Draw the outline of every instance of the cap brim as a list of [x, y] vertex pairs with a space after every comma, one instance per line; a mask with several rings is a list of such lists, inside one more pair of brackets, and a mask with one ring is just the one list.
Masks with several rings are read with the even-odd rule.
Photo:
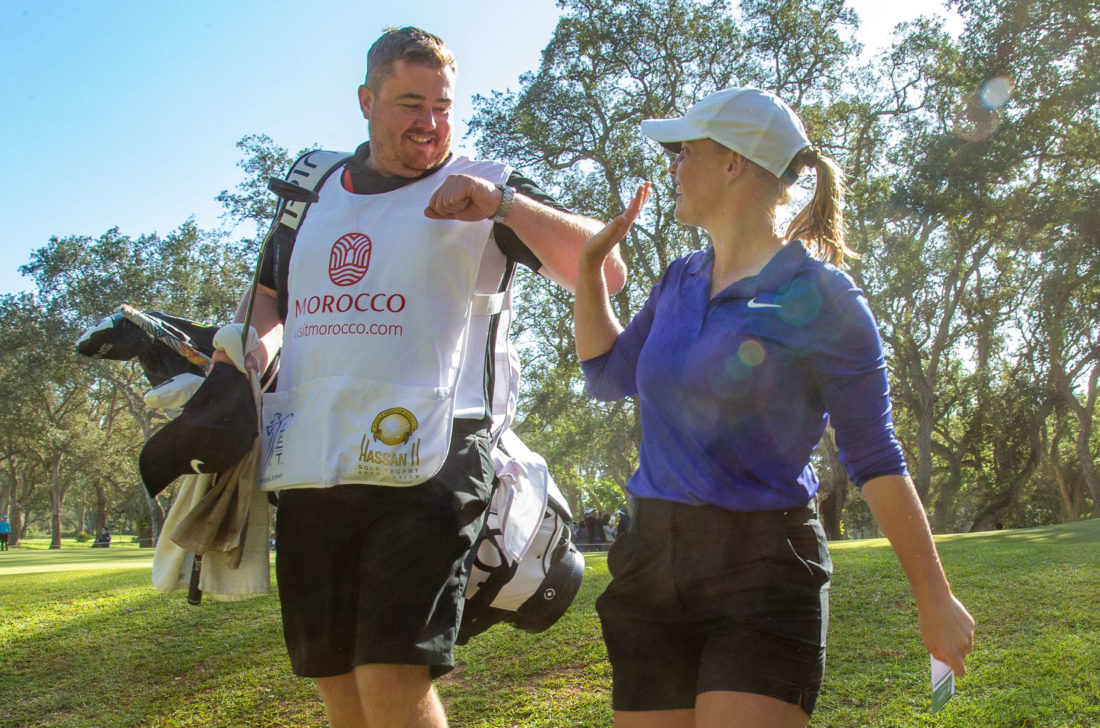
[[653, 119], [641, 121], [641, 131], [648, 137], [662, 144], [666, 149], [678, 153], [683, 142], [692, 140], [705, 138], [706, 134], [693, 123], [683, 118], [678, 119]]

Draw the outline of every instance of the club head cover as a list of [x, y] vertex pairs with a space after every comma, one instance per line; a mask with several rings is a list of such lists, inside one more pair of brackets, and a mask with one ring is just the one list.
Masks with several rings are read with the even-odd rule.
[[103, 318], [85, 331], [76, 343], [77, 352], [90, 358], [126, 361], [146, 353], [153, 345], [153, 340], [147, 333], [124, 317], [121, 313], [116, 312]]
[[159, 386], [168, 380], [178, 375], [187, 373], [202, 377], [204, 373], [203, 368], [189, 361], [183, 356], [163, 343], [156, 341], [144, 352], [138, 357], [138, 361], [146, 378], [153, 387]]
[[178, 477], [187, 474], [206, 474], [223, 472], [238, 462], [249, 450], [259, 429], [256, 407], [248, 377], [230, 364], [217, 363], [184, 407], [180, 416], [168, 423], [147, 441], [139, 456], [139, 469], [144, 486], [151, 496], [156, 496]]

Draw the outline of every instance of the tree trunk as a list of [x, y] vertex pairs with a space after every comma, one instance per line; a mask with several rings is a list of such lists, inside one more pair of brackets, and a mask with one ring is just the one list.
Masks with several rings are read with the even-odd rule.
[[147, 520], [139, 536], [139, 548], [154, 548], [161, 533], [166, 515], [163, 508], [157, 499], [149, 495], [143, 486], [139, 486], [145, 501], [147, 514]]
[[60, 515], [61, 505], [54, 496], [51, 496], [51, 541], [48, 549], [55, 550], [61, 548], [61, 522]]
[[1093, 418], [1095, 413], [1098, 380], [1100, 380], [1100, 361], [1093, 366], [1089, 377], [1086, 392], [1086, 401], [1083, 406], [1068, 386], [1064, 387], [1063, 396], [1065, 401], [1078, 417], [1079, 425], [1076, 447], [1081, 470], [1081, 477], [1093, 501], [1092, 516], [1100, 519], [1100, 480], [1092, 456], [1090, 445]]
[[1081, 468], [1081, 476], [1093, 501], [1092, 516], [1100, 519], [1100, 483], [1089, 445], [1091, 433], [1091, 417], [1083, 417], [1077, 440], [1077, 450]]
[[62, 487], [60, 468], [63, 455], [57, 452], [50, 467], [51, 479], [51, 538], [50, 549], [61, 549], [61, 535], [62, 531], [61, 516], [65, 493], [68, 487]]
[[1082, 501], [1081, 488], [1079, 482], [1070, 482], [1066, 475], [1057, 452], [1059, 445], [1055, 441], [1050, 448], [1049, 459], [1053, 475], [1058, 487], [1064, 511], [1065, 520], [1070, 523], [1080, 520]]
[[847, 500], [848, 486], [848, 478], [839, 460], [832, 429], [829, 427], [822, 438], [820, 445], [823, 462], [821, 477], [821, 488], [818, 507], [823, 527], [829, 540], [839, 540], [844, 538], [842, 519]]
[[914, 480], [915, 486], [922, 503], [927, 503], [931, 487], [932, 457], [933, 410], [932, 403], [933, 397], [931, 392], [926, 393], [922, 391], [920, 395], [921, 407], [918, 426], [918, 465]]
[[1020, 492], [1023, 486], [1037, 468], [1040, 461], [1040, 454], [1043, 450], [1041, 439], [1041, 431], [1042, 423], [1049, 414], [1052, 405], [1048, 402], [1032, 415], [1029, 437], [1029, 451], [1027, 460], [1021, 470], [995, 499], [980, 510], [973, 520], [969, 529], [970, 532], [989, 529], [998, 523], [1000, 514], [1018, 502]]
[[1078, 438], [1078, 454], [1081, 464], [1081, 475], [1093, 501], [1093, 516], [1100, 518], [1100, 482], [1092, 456], [1090, 445], [1093, 419], [1096, 405], [1098, 379], [1100, 379], [1100, 361], [1093, 368], [1089, 378], [1086, 396], [1086, 404], [1081, 419], [1081, 425]]
[[101, 533], [102, 529], [107, 526], [107, 490], [105, 486], [101, 484], [95, 485], [96, 498], [95, 511], [93, 515], [93, 521], [91, 533], [96, 535]]
[[941, 479], [939, 490], [936, 499], [932, 516], [932, 524], [933, 532], [939, 534], [952, 533], [954, 529], [956, 497], [962, 486], [962, 459], [965, 454], [965, 448], [961, 448], [954, 451], [950, 460], [948, 476], [945, 480]]

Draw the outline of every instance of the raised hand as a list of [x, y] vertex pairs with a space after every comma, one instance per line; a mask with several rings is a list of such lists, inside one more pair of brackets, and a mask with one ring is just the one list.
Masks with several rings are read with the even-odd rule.
[[651, 183], [647, 181], [639, 186], [624, 212], [609, 222], [605, 227], [588, 239], [585, 245], [583, 256], [590, 263], [602, 262], [616, 245], [624, 238], [651, 194], [652, 188]]

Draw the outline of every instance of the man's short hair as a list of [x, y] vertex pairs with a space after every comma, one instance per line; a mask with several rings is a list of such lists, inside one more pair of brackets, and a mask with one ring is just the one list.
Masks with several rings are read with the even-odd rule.
[[391, 72], [394, 63], [400, 59], [434, 68], [448, 67], [457, 71], [456, 60], [451, 52], [439, 37], [418, 28], [410, 27], [386, 29], [383, 34], [369, 49], [367, 59], [367, 70], [365, 84], [375, 90]]

